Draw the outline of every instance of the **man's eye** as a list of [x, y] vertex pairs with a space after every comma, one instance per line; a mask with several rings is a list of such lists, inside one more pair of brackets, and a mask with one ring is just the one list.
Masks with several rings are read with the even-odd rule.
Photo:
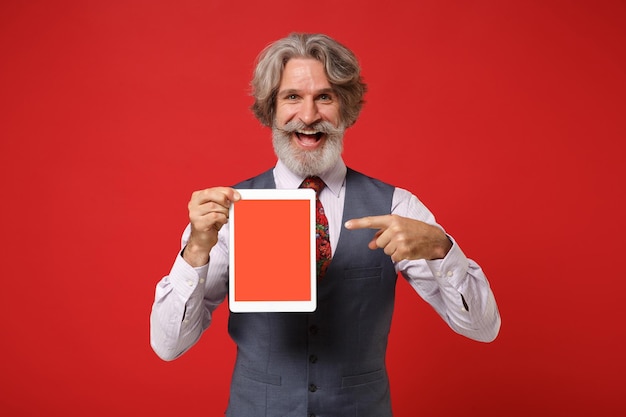
[[331, 96], [328, 94], [323, 94], [318, 98], [323, 101], [327, 101], [331, 100]]
[[287, 96], [288, 101], [289, 100], [293, 100], [297, 99], [297, 95], [293, 94], [291, 94]]

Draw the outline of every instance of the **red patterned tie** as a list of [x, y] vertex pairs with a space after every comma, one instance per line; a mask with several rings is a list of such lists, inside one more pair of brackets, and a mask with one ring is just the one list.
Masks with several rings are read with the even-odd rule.
[[324, 209], [319, 198], [320, 192], [325, 186], [324, 182], [317, 176], [307, 177], [300, 186], [300, 188], [310, 188], [316, 191], [316, 240], [317, 252], [316, 256], [317, 266], [317, 278], [320, 279], [324, 276], [332, 258], [332, 254], [328, 231], [329, 229], [328, 220], [324, 212]]

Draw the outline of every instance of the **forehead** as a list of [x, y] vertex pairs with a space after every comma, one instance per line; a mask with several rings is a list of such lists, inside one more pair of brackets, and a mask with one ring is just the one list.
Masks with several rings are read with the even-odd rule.
[[324, 65], [318, 60], [307, 58], [291, 58], [285, 65], [281, 78], [279, 90], [289, 89], [308, 90], [314, 90], [327, 89], [331, 87], [325, 72]]

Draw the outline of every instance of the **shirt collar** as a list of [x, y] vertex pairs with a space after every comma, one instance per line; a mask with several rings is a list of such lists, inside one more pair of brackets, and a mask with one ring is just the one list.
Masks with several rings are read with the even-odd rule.
[[[326, 171], [319, 175], [326, 185], [327, 188], [337, 197], [339, 197], [341, 189], [345, 181], [347, 169], [345, 164], [341, 157], [338, 162]], [[278, 160], [274, 172], [275, 176], [280, 178], [285, 187], [294, 189], [298, 188], [302, 182], [306, 177], [298, 175], [289, 170], [282, 161]]]

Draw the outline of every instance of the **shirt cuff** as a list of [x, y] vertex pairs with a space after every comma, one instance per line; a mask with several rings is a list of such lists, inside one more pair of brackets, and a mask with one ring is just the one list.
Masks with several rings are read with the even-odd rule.
[[462, 286], [462, 282], [465, 278], [469, 265], [469, 260], [462, 251], [453, 238], [449, 236], [449, 237], [453, 244], [449, 251], [443, 259], [427, 260], [426, 262], [436, 280], [442, 283], [446, 282], [450, 285], [458, 290], [460, 290]]
[[170, 272], [169, 279], [176, 293], [180, 295], [185, 300], [189, 299], [199, 283], [201, 284], [205, 282], [208, 271], [209, 265], [208, 263], [202, 266], [194, 268], [185, 261], [179, 253]]

